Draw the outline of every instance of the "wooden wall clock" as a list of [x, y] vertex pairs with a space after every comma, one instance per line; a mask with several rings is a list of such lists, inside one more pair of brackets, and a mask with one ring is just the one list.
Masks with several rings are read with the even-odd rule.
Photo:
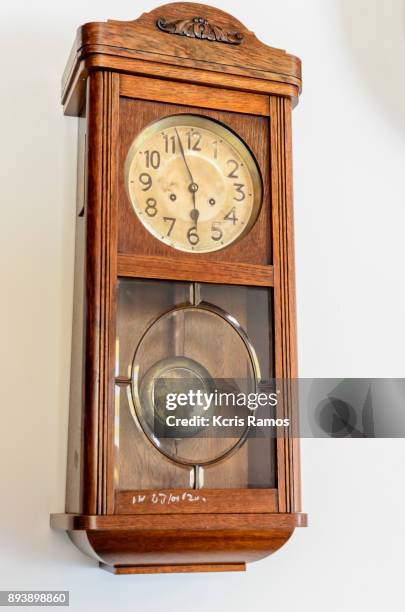
[[[79, 29], [63, 78], [64, 113], [79, 117], [79, 131], [75, 289], [66, 504], [66, 513], [51, 515], [51, 526], [66, 530], [76, 545], [113, 573], [244, 570], [246, 563], [266, 556], [284, 545], [296, 527], [305, 525], [306, 516], [300, 513], [299, 442], [287, 433], [277, 439], [243, 436], [208, 437], [198, 425], [185, 437], [180, 423], [174, 436], [157, 435], [155, 425], [163, 417], [159, 394], [166, 382], [185, 377], [190, 385], [241, 379], [251, 389], [264, 380], [279, 378], [286, 386], [296, 375], [296, 353], [291, 164], [291, 113], [301, 89], [300, 60], [262, 43], [235, 18], [217, 9], [194, 3], [167, 4], [130, 22], [88, 23]], [[288, 391], [277, 408], [280, 417], [291, 416], [294, 408]]]

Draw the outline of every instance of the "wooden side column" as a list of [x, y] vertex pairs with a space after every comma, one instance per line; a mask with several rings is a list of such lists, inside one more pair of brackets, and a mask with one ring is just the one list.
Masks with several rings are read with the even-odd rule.
[[119, 76], [111, 72], [98, 71], [90, 74], [88, 85], [88, 178], [86, 221], [87, 251], [86, 256], [86, 348], [84, 416], [84, 468], [83, 475], [84, 487], [83, 512], [90, 514], [105, 514], [112, 503], [112, 495], [107, 495], [107, 467], [110, 463], [111, 449], [109, 430], [111, 426], [110, 409], [113, 403], [113, 389], [111, 384], [114, 364], [114, 292], [116, 280], [116, 158], [119, 97]]
[[279, 408], [281, 418], [289, 418], [292, 425], [291, 430], [277, 440], [279, 507], [280, 512], [299, 512], [301, 506], [300, 495], [299, 440], [291, 436], [297, 428], [296, 391], [295, 381], [297, 377], [296, 314], [293, 218], [292, 165], [292, 141], [291, 118], [292, 104], [289, 98], [271, 96], [270, 102], [271, 148], [271, 174], [272, 196], [274, 285], [275, 331], [275, 375], [281, 385], [282, 397]]

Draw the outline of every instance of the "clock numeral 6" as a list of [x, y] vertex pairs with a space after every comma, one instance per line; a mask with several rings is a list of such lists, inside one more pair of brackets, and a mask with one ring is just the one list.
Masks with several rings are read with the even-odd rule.
[[219, 241], [223, 237], [223, 233], [220, 226], [220, 222], [213, 222], [211, 228], [211, 239], [215, 241]]
[[146, 205], [147, 205], [145, 209], [146, 214], [150, 217], [155, 217], [158, 212], [157, 207], [157, 203], [156, 199], [152, 198], [148, 198], [146, 201]]
[[187, 238], [190, 244], [193, 246], [197, 245], [200, 239], [197, 233], [197, 228], [198, 227], [194, 226], [190, 228], [187, 233]]

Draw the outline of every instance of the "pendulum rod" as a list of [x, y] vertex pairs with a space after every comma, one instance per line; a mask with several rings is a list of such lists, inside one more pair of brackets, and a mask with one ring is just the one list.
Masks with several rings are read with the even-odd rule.
[[190, 284], [189, 291], [189, 299], [190, 303], [194, 306], [199, 306], [197, 305], [201, 303], [201, 298], [200, 283], [194, 282]]

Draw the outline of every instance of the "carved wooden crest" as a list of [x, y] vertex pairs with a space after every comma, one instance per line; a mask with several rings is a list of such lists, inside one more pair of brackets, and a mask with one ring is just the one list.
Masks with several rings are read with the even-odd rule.
[[243, 34], [237, 31], [226, 31], [218, 25], [211, 23], [206, 19], [199, 17], [169, 21], [162, 17], [156, 20], [157, 27], [161, 30], [167, 33], [190, 37], [190, 38], [203, 39], [210, 41], [239, 45], [243, 42], [244, 38]]

